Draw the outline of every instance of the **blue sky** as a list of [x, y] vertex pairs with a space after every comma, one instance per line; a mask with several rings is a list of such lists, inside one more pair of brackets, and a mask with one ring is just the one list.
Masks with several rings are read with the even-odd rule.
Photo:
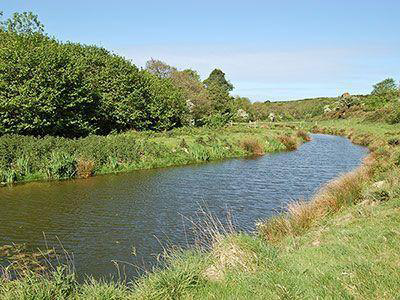
[[132, 1], [71, 0], [67, 1], [33, 0], [0, 0], [0, 10], [4, 11], [6, 17], [16, 11], [32, 11], [39, 15], [49, 34], [60, 39], [102, 46], [133, 61], [136, 65], [143, 66], [147, 60], [153, 57], [164, 61], [179, 68], [194, 68], [205, 78], [216, 67], [221, 68], [236, 88], [233, 93], [256, 100], [284, 100], [323, 96], [335, 96], [347, 91], [354, 94], [371, 92], [371, 85], [390, 76], [400, 81], [400, 0], [375, 0], [265, 1], [206, 0], [198, 1], [156, 1], [152, 0]]

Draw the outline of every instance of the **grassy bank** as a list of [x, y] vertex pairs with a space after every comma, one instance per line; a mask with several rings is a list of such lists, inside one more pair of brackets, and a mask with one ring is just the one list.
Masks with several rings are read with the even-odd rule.
[[400, 149], [398, 141], [400, 127], [383, 124], [361, 123], [356, 120], [326, 121], [310, 124], [302, 123], [309, 131], [347, 136], [355, 143], [368, 146], [371, 153], [360, 168], [329, 183], [309, 201], [293, 203], [288, 208], [287, 213], [259, 223], [257, 233], [252, 236], [235, 232], [224, 236], [217, 235], [211, 248], [204, 252], [195, 251], [173, 258], [169, 269], [151, 274], [140, 282], [136, 292], [139, 298], [148, 299], [178, 298], [191, 299], [351, 299], [396, 299], [400, 293], [400, 275], [399, 271], [400, 259], [400, 234], [398, 230], [400, 223], [400, 181], [398, 175], [400, 171]]
[[[90, 280], [82, 285], [77, 285], [71, 275], [64, 274], [60, 271], [49, 277], [29, 276], [17, 281], [3, 280], [0, 289], [1, 299], [113, 299], [323, 299], [396, 299], [400, 293], [400, 226], [400, 148], [396, 139], [400, 136], [400, 126], [360, 123], [354, 120], [307, 123], [300, 125], [314, 132], [328, 133], [346, 136], [356, 143], [368, 146], [371, 152], [360, 168], [328, 184], [309, 201], [291, 204], [286, 214], [259, 223], [257, 232], [252, 235], [239, 233], [229, 229], [222, 232], [219, 228], [211, 228], [212, 243], [209, 247], [170, 254], [167, 258], [169, 264], [167, 268], [150, 273], [134, 285], [124, 285], [116, 283], [101, 283]], [[289, 124], [277, 124], [275, 130], [294, 127]]]
[[295, 127], [276, 128], [265, 125], [253, 127], [237, 125], [236, 126], [217, 129], [199, 128], [182, 128], [163, 133], [147, 132], [131, 132], [106, 136], [91, 136], [84, 138], [74, 139], [51, 137], [38, 138], [30, 136], [6, 135], [0, 137], [0, 182], [4, 184], [9, 183], [38, 180], [49, 180], [75, 178], [85, 178], [95, 175], [161, 167], [174, 166], [235, 157], [241, 157], [294, 149], [308, 137], [298, 134]]

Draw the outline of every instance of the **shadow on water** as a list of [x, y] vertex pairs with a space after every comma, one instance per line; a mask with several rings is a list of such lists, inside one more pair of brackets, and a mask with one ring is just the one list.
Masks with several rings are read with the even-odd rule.
[[[282, 210], [290, 201], [310, 198], [321, 185], [341, 174], [356, 168], [367, 153], [367, 149], [353, 144], [345, 138], [318, 134], [312, 136], [312, 142], [302, 145], [297, 151], [272, 154], [250, 159], [234, 159], [221, 162], [162, 169], [137, 171], [130, 173], [94, 177], [84, 180], [32, 183], [0, 189], [0, 245], [15, 243], [25, 243], [33, 248], [44, 247], [46, 242], [50, 245], [59, 245], [58, 237], [68, 251], [74, 254], [74, 262], [78, 274], [99, 277], [119, 276], [112, 260], [122, 261], [135, 265], [149, 267], [156, 261], [156, 257], [166, 245], [186, 246], [192, 242], [192, 237], [188, 230], [189, 223], [186, 219], [195, 218], [200, 206], [205, 206], [214, 216], [224, 219], [228, 208], [233, 215], [236, 227], [240, 230], [252, 231], [257, 220], [266, 218]], [[137, 276], [137, 270], [132, 267], [126, 267], [127, 277]], [[42, 237], [45, 232], [47, 241]]]

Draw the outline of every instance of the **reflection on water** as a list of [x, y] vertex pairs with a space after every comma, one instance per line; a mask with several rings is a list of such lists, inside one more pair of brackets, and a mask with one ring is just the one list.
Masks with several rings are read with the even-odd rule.
[[[118, 274], [111, 260], [123, 261], [141, 266], [153, 263], [157, 254], [162, 251], [162, 247], [168, 244], [185, 246], [190, 238], [187, 228], [184, 224], [186, 219], [195, 217], [200, 205], [205, 206], [215, 215], [220, 218], [225, 218], [227, 207], [233, 213], [235, 223], [239, 229], [249, 231], [254, 228], [255, 221], [269, 217], [286, 207], [288, 202], [302, 198], [308, 198], [324, 183], [342, 173], [350, 171], [360, 164], [367, 152], [365, 148], [351, 144], [346, 138], [324, 135], [312, 135], [313, 141], [302, 146], [296, 151], [269, 155], [253, 159], [235, 159], [221, 162], [162, 169], [139, 171], [124, 174], [100, 176], [83, 180], [25, 184], [0, 189], [0, 245], [13, 243], [26, 243], [32, 247], [43, 247], [46, 242], [50, 245], [58, 245], [57, 236], [62, 242], [64, 247], [74, 254], [75, 264], [78, 274], [91, 274], [98, 278]], [[137, 270], [130, 266], [126, 271], [128, 276], [136, 275]], [[136, 251], [136, 256], [132, 255], [133, 246]]]

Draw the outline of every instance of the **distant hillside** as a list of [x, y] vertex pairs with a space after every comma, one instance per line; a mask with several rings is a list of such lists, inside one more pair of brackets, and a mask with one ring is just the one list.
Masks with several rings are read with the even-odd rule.
[[325, 106], [332, 105], [339, 99], [337, 98], [320, 97], [322, 98], [303, 99], [301, 100], [290, 101], [266, 102], [262, 104], [268, 112], [268, 114], [273, 113], [279, 118], [283, 120], [309, 119], [323, 114]]

